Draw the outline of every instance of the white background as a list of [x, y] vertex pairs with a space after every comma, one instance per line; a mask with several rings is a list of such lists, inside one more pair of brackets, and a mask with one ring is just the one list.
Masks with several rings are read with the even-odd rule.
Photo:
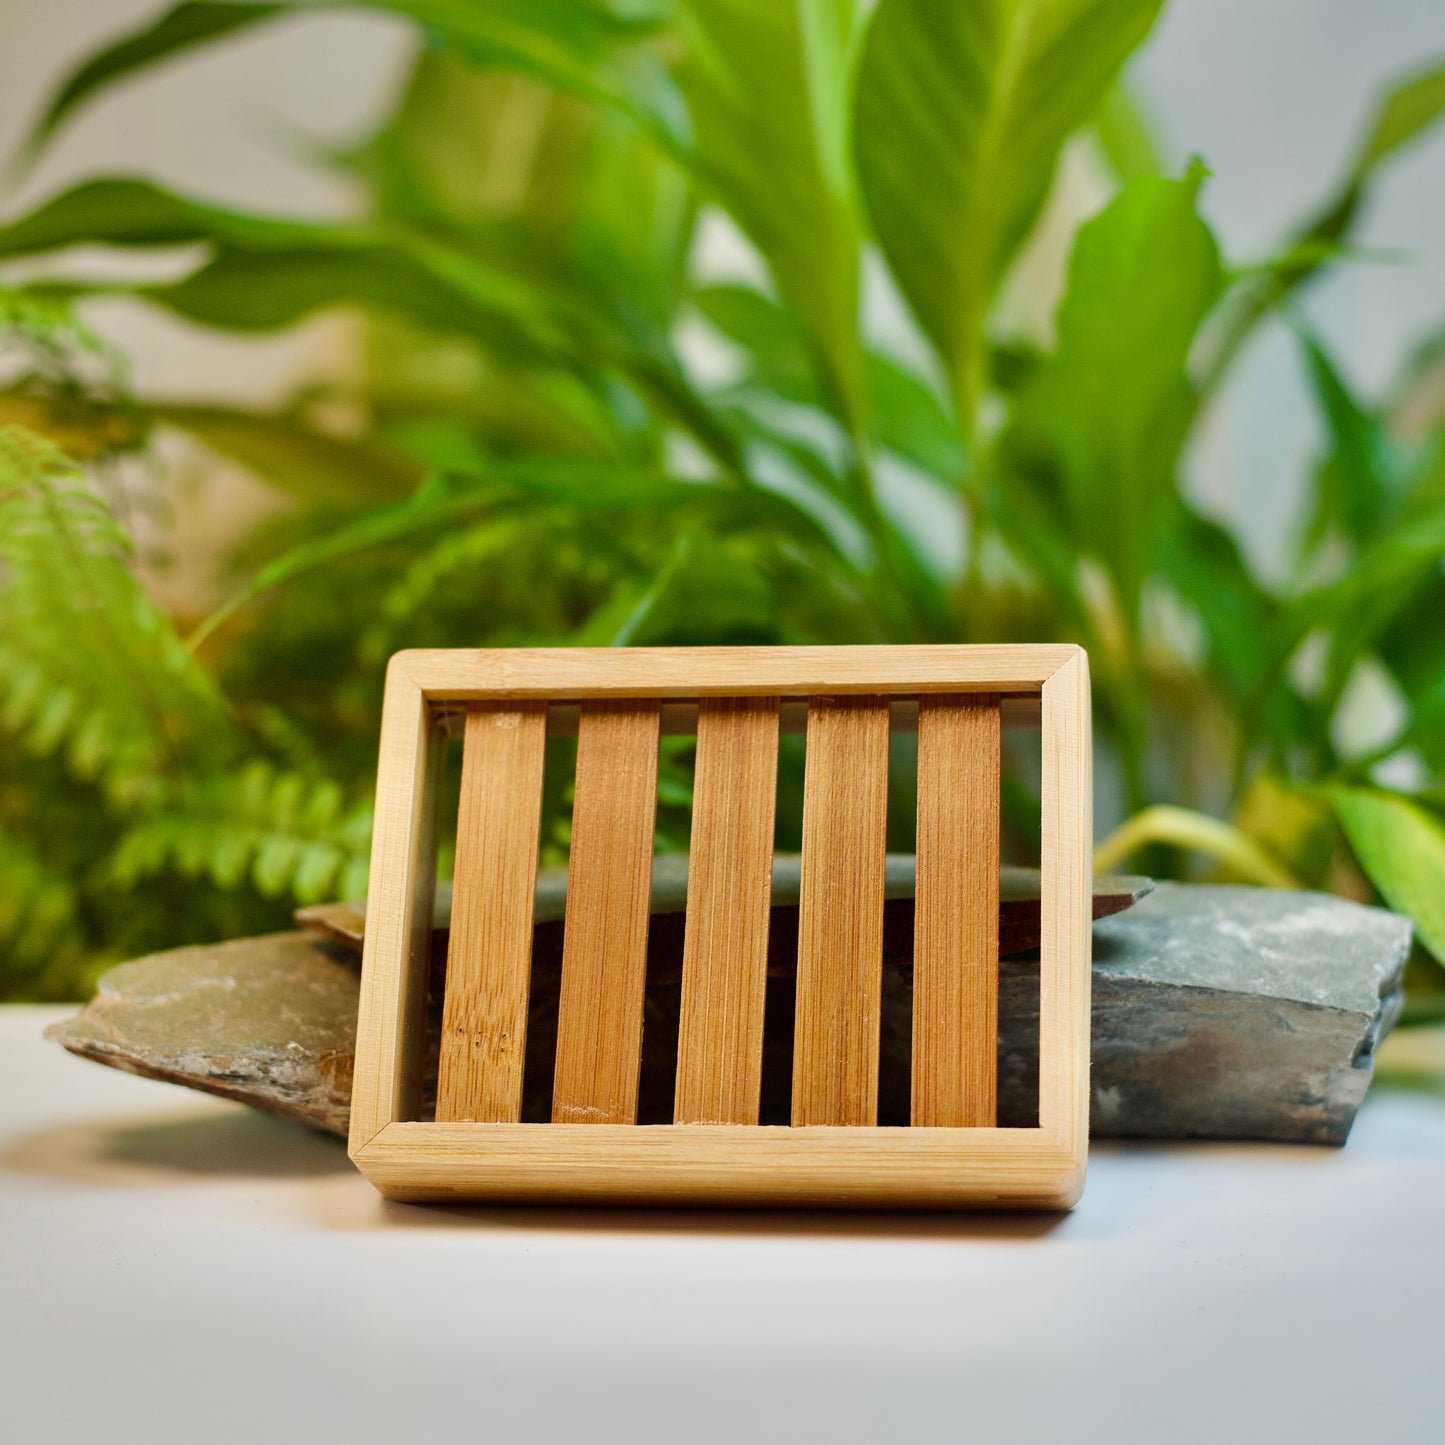
[[976, 1441], [990, 1445], [1337, 1445], [1435, 1445], [1442, 1437], [1439, 1380], [1445, 1298], [1439, 1203], [1445, 1196], [1445, 1099], [1372, 1092], [1347, 1147], [1096, 1145], [1084, 1200], [1070, 1216], [896, 1216], [453, 1208], [388, 1204], [348, 1165], [341, 1142], [217, 1101], [73, 1059], [39, 1033], [67, 1008], [0, 1008], [0, 1439], [133, 1445], [574, 1441], [592, 1445], [834, 1445]]

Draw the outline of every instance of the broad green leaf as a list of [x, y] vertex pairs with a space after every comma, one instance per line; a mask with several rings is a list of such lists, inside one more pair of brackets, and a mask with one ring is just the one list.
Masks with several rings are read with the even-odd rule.
[[1380, 162], [1420, 136], [1445, 114], [1445, 65], [1437, 62], [1400, 81], [1381, 98], [1354, 167], [1354, 179], [1362, 179]]
[[335, 306], [364, 305], [391, 312], [439, 332], [470, 334], [516, 356], [554, 359], [576, 355], [583, 332], [568, 333], [548, 313], [533, 288], [464, 256], [421, 240], [369, 241], [338, 236], [334, 245], [317, 241], [293, 249], [256, 251], [222, 248], [211, 262], [183, 280], [169, 284], [131, 288], [133, 293], [197, 322], [234, 330], [272, 330], [289, 326], [318, 311]]
[[1335, 811], [1360, 864], [1390, 907], [1413, 918], [1419, 939], [1441, 963], [1445, 963], [1445, 819], [1408, 797], [1375, 789], [1335, 786], [1327, 790]]
[[195, 202], [142, 180], [105, 180], [81, 184], [0, 230], [0, 256], [30, 255], [80, 244], [167, 246], [206, 242], [213, 248], [210, 262], [178, 282], [125, 288], [97, 282], [96, 290], [127, 289], [203, 324], [239, 329], [273, 329], [289, 325], [322, 308], [355, 302], [393, 311], [435, 331], [473, 333], [509, 351], [537, 357], [575, 357], [607, 322], [575, 311], [564, 326], [550, 311], [556, 296], [454, 248], [417, 235], [366, 223], [316, 223], [272, 218]]
[[641, 140], [615, 117], [602, 114], [589, 135], [586, 156], [570, 201], [577, 215], [569, 239], [569, 261], [590, 294], [605, 296], [621, 327], [642, 345], [666, 348], [682, 295], [697, 215], [696, 191], [688, 175], [673, 158]]
[[1416, 749], [1433, 776], [1445, 779], [1445, 625], [1445, 566], [1439, 567], [1416, 592], [1411, 599], [1394, 613], [1376, 641], [1377, 654], [1387, 667], [1410, 705], [1411, 716], [1402, 742]]
[[61, 83], [28, 139], [21, 158], [29, 157], [41, 149], [54, 131], [76, 110], [91, 98], [125, 78], [191, 48], [208, 43], [270, 19], [293, 7], [282, 4], [217, 3], [213, 0], [187, 0], [152, 22], [91, 55]]
[[356, 505], [372, 505], [405, 497], [420, 482], [420, 467], [408, 457], [374, 441], [342, 439], [317, 430], [291, 415], [241, 411], [224, 407], [150, 402], [145, 409], [150, 417], [181, 430], [213, 450], [236, 461], [267, 482], [303, 500]]
[[1201, 620], [1205, 634], [1209, 667], [1214, 676], [1225, 683], [1237, 699], [1250, 697], [1263, 683], [1271, 658], [1267, 640], [1278, 608], [1252, 574], [1233, 535], [1226, 528], [1180, 504], [1162, 535], [1159, 572]]
[[428, 47], [417, 56], [398, 101], [378, 131], [342, 159], [365, 178], [378, 215], [431, 226], [444, 225], [457, 230], [522, 220], [530, 234], [553, 246], [574, 217], [579, 171], [597, 112], [534, 77], [511, 70], [471, 65], [451, 51]]
[[[736, 285], [721, 285], [699, 289], [692, 299], [714, 328], [746, 350], [747, 378], [743, 386], [760, 385], [785, 400], [814, 407], [823, 403], [797, 325], [786, 310], [754, 289]], [[870, 351], [864, 358], [869, 402], [877, 443], [953, 489], [965, 469], [966, 455], [957, 429], [933, 390], [917, 375], [890, 358]]]
[[849, 162], [851, 85], [857, 25], [852, 0], [686, 0], [688, 51], [680, 74], [696, 137], [696, 164], [710, 189], [755, 244], [772, 272], [780, 297], [801, 325], [829, 402], [852, 434], [865, 428], [863, 361], [858, 337], [859, 230]]
[[349, 10], [377, 11], [416, 23], [433, 43], [453, 50], [473, 64], [506, 66], [532, 74], [564, 90], [619, 109], [670, 145], [676, 143], [680, 115], [662, 67], [642, 56], [618, 55], [618, 50], [655, 34], [666, 14], [665, 4], [608, 4], [601, 0], [328, 0], [288, 0], [284, 3], [252, 3], [242, 0], [186, 0], [157, 19], [95, 52], [63, 81], [32, 131], [21, 156], [33, 155], [73, 112], [118, 82], [188, 50], [282, 16]]
[[1301, 336], [1307, 375], [1328, 440], [1328, 449], [1318, 471], [1315, 512], [1309, 523], [1305, 543], [1309, 549], [1321, 543], [1333, 529], [1354, 544], [1366, 543], [1382, 529], [1394, 500], [1394, 474], [1399, 467], [1388, 438], [1378, 419], [1355, 398], [1331, 359], [1313, 336]]
[[454, 53], [431, 50], [419, 56], [399, 107], [376, 136], [347, 159], [370, 180], [380, 216], [403, 220], [495, 261], [499, 242], [507, 244], [519, 270], [565, 269], [593, 292], [605, 295], [620, 318], [634, 328], [658, 327], [673, 313], [692, 230], [694, 193], [677, 162], [610, 110], [587, 105], [524, 73], [463, 63]]
[[1092, 130], [1116, 178], [1123, 183], [1142, 177], [1163, 175], [1166, 169], [1148, 112], [1126, 81], [1120, 80], [1110, 87], [1093, 120]]
[[[1329, 710], [1341, 694], [1358, 661], [1405, 625], [1422, 594], [1437, 586], [1445, 563], [1445, 494], [1438, 490], [1433, 472], [1427, 469], [1406, 489], [1397, 506], [1398, 518], [1358, 553], [1348, 571], [1334, 583], [1298, 595], [1283, 612], [1276, 645], [1278, 659], [1286, 659], [1308, 635], [1318, 632], [1330, 634], [1325, 678], [1320, 703]], [[1431, 616], [1427, 624], [1433, 628], [1437, 619]]]
[[901, 289], [953, 378], [961, 423], [968, 429], [986, 377], [985, 325], [993, 294], [1042, 207], [1063, 141], [1090, 118], [1125, 59], [1147, 35], [1162, 0], [981, 0], [952, 4], [929, 0], [881, 0], [868, 32], [858, 80], [856, 142], [860, 182], [875, 231]]
[[43, 253], [81, 244], [148, 247], [175, 246], [218, 240], [249, 249], [280, 250], [325, 237], [359, 234], [361, 228], [279, 219], [193, 201], [141, 179], [117, 178], [85, 182], [44, 202], [32, 212], [0, 226], [0, 257], [11, 258]]
[[108, 180], [82, 184], [7, 226], [0, 226], [0, 257], [33, 254], [85, 243], [149, 246], [210, 242], [212, 260], [178, 282], [147, 286], [75, 281], [53, 283], [51, 290], [66, 297], [119, 292], [138, 295], [201, 324], [244, 330], [267, 330], [288, 326], [325, 307], [354, 304], [379, 308], [437, 334], [472, 337], [511, 361], [534, 367], [564, 366], [606, 391], [608, 367], [624, 373], [632, 387], [677, 420], [726, 470], [737, 472], [736, 443], [655, 337], [638, 338], [619, 316], [611, 300], [560, 280], [544, 284], [440, 240], [378, 223], [317, 223], [269, 218], [194, 202], [140, 180]]
[[1058, 349], [1020, 396], [1005, 446], [1023, 477], [1030, 477], [1058, 510], [1075, 547], [1100, 559], [1110, 571], [1125, 618], [1136, 619], [1143, 581], [1155, 563], [1157, 546], [1175, 497], [1175, 468], [1195, 404], [1186, 366], [1197, 329], [1219, 293], [1223, 272], [1214, 238], [1195, 208], [1202, 174], [1197, 170], [1184, 180], [1142, 179], [1131, 183], [1105, 211], [1079, 230], [1057, 320]]

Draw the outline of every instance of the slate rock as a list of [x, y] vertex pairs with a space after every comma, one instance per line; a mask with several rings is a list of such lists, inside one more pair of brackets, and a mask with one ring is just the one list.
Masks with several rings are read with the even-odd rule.
[[1101, 1134], [1159, 1137], [1230, 1137], [1343, 1144], [1372, 1077], [1374, 1052], [1404, 1007], [1401, 980], [1413, 933], [1410, 919], [1329, 895], [1245, 887], [1163, 884], [1129, 914], [1099, 922], [1094, 929], [1093, 1018], [1093, 1128]]
[[[1370, 1081], [1374, 1049], [1399, 1014], [1400, 978], [1411, 937], [1408, 919], [1325, 895], [1162, 883], [1133, 909], [1094, 925], [1093, 1132], [1100, 1137], [1255, 1139], [1342, 1144]], [[160, 953], [106, 973], [96, 999], [76, 1018], [52, 1027], [50, 1035], [72, 1051], [111, 1065], [224, 1094], [344, 1135], [349, 1094], [358, 979], [354, 952], [305, 932]], [[1000, 1123], [1027, 1126], [1037, 1120], [1038, 963], [1036, 955], [1000, 964]], [[907, 1122], [912, 969], [895, 936], [885, 951], [879, 1122]], [[650, 969], [639, 1118], [645, 1123], [670, 1120], [679, 981], [675, 969]], [[534, 973], [523, 1118], [547, 1119], [556, 1015], [556, 972], [539, 957]], [[762, 1120], [785, 1122], [791, 1059], [792, 985], [779, 971], [769, 979]], [[440, 968], [435, 968], [424, 1099], [434, 1096]], [[653, 933], [676, 938], [667, 946], [680, 953], [680, 930], [658, 922]]]
[[349, 1118], [359, 978], [348, 952], [306, 933], [290, 932], [163, 952], [119, 965], [102, 974], [96, 995], [77, 1017], [52, 1025], [46, 1034], [74, 1053], [134, 1074], [175, 1082], [233, 1099], [344, 1136]]

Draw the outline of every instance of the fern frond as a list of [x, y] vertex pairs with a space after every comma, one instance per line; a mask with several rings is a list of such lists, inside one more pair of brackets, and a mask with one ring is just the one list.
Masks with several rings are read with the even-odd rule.
[[101, 781], [113, 798], [128, 798], [145, 789], [186, 748], [228, 749], [233, 739], [233, 724], [225, 699], [183, 644], [167, 616], [150, 600], [130, 567], [130, 539], [76, 465], [51, 442], [18, 426], [0, 426], [0, 725], [41, 754], [62, 749], [77, 775]]
[[0, 998], [34, 989], [37, 981], [50, 974], [60, 977], [72, 972], [85, 947], [79, 912], [79, 892], [72, 881], [50, 868], [23, 840], [0, 832], [0, 955], [5, 961], [0, 970]]
[[234, 889], [248, 880], [265, 897], [289, 896], [302, 904], [337, 896], [353, 897], [365, 892], [372, 816], [370, 804], [347, 799], [337, 783], [279, 769], [257, 759], [236, 772], [212, 775], [168, 786], [154, 810], [127, 829], [111, 861], [113, 882], [124, 887], [166, 871], [207, 878], [221, 889]]

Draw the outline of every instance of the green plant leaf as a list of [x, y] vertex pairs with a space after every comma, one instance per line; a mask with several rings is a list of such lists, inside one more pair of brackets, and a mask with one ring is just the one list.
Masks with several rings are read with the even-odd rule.
[[1219, 293], [1223, 275], [1215, 240], [1195, 208], [1202, 173], [1196, 169], [1182, 181], [1148, 178], [1132, 182], [1109, 207], [1079, 230], [1057, 322], [1058, 353], [1038, 370], [1018, 400], [1006, 444], [1021, 477], [1032, 478], [1047, 500], [1060, 509], [1074, 546], [1099, 558], [1109, 569], [1126, 617], [1135, 619], [1143, 583], [1153, 564], [1174, 496], [1176, 463], [1195, 405], [1186, 365], [1197, 330]]
[[1148, 110], [1125, 81], [1119, 80], [1109, 88], [1093, 120], [1093, 133], [1112, 171], [1121, 183], [1147, 176], [1164, 175], [1166, 169]]
[[1445, 570], [1437, 570], [1392, 617], [1377, 640], [1377, 650], [1410, 704], [1411, 717], [1401, 743], [1416, 748], [1433, 776], [1445, 778], [1445, 627], [1440, 624], [1445, 615]]
[[544, 516], [551, 509], [631, 515], [645, 509], [680, 518], [692, 509], [706, 514], [715, 529], [762, 528], [815, 545], [824, 534], [801, 507], [771, 492], [679, 480], [646, 468], [586, 460], [531, 458], [477, 474], [433, 474], [405, 502], [366, 513], [351, 523], [300, 544], [268, 562], [199, 625], [186, 644], [197, 650], [218, 628], [249, 603], [283, 582], [361, 553], [434, 530], [463, 516], [531, 507]]
[[1301, 884], [1251, 836], [1233, 825], [1191, 809], [1159, 804], [1145, 809], [1125, 821], [1094, 849], [1094, 868], [1097, 873], [1113, 872], [1138, 850], [1155, 844], [1165, 844], [1211, 857], [1238, 876], [1255, 885], [1296, 890]]
[[58, 963], [73, 962], [80, 945], [79, 890], [75, 881], [56, 871], [27, 841], [0, 831], [0, 946], [6, 959], [8, 978], [0, 976], [0, 1000], [12, 995], [18, 975], [33, 976]]
[[233, 718], [223, 697], [180, 642], [169, 618], [150, 600], [130, 568], [130, 540], [75, 465], [50, 442], [14, 426], [0, 426], [0, 657], [0, 729], [21, 737], [38, 754], [62, 751], [72, 770], [83, 778], [99, 778], [114, 798], [128, 798], [147, 787], [190, 746], [203, 747], [219, 758], [234, 742]]
[[858, 81], [856, 141], [860, 182], [875, 231], [901, 289], [953, 378], [961, 424], [970, 428], [986, 372], [985, 323], [995, 290], [1042, 207], [1063, 141], [1093, 114], [1126, 57], [1145, 38], [1160, 8], [1160, 0], [977, 0], [963, 5], [931, 0], [882, 0], [868, 30]]
[[664, 4], [609, 4], [599, 0], [421, 0], [289, 0], [285, 3], [252, 3], [248, 0], [188, 0], [92, 54], [63, 80], [22, 148], [21, 159], [33, 155], [77, 109], [120, 81], [193, 48], [283, 16], [354, 10], [380, 11], [416, 23], [434, 43], [451, 48], [473, 64], [513, 67], [589, 100], [613, 106], [669, 144], [676, 143], [680, 114], [661, 66], [613, 52], [654, 35], [667, 14]]
[[108, 865], [111, 883], [128, 888], [143, 879], [171, 871], [194, 878], [205, 877], [220, 889], [234, 889], [247, 880], [265, 897], [288, 896], [300, 903], [315, 903], [329, 896], [348, 896], [364, 873], [370, 840], [371, 808], [366, 802], [348, 802], [337, 783], [277, 769], [258, 758], [236, 771], [213, 770], [173, 782], [128, 826]]
[[33, 212], [0, 225], [0, 257], [15, 258], [86, 244], [149, 247], [175, 246], [206, 242], [224, 243], [248, 250], [277, 250], [376, 235], [373, 229], [279, 219], [193, 201], [145, 180], [121, 177], [87, 181], [42, 203]]
[[1352, 177], [1356, 182], [1364, 180], [1379, 163], [1422, 135], [1445, 113], [1445, 64], [1436, 62], [1401, 80], [1380, 99], [1353, 168]]
[[1353, 395], [1334, 364], [1314, 336], [1301, 335], [1307, 375], [1328, 440], [1328, 449], [1319, 469], [1314, 513], [1307, 526], [1305, 548], [1317, 547], [1333, 531], [1357, 546], [1368, 542], [1383, 529], [1396, 498], [1399, 463], [1383, 426]]
[[696, 137], [696, 165], [710, 189], [755, 244], [769, 266], [781, 298], [803, 329], [829, 403], [852, 434], [865, 427], [863, 363], [858, 334], [859, 230], [849, 161], [851, 84], [857, 19], [852, 0], [686, 0], [688, 50], [681, 77]]
[[1445, 819], [1408, 797], [1375, 789], [1335, 786], [1327, 790], [1339, 821], [1362, 867], [1390, 907], [1413, 918], [1419, 939], [1441, 963], [1445, 963]]
[[1423, 504], [1411, 508], [1408, 493], [1401, 505], [1403, 517], [1360, 551], [1350, 569], [1335, 583], [1300, 594], [1282, 611], [1276, 656], [1286, 659], [1309, 634], [1318, 631], [1331, 633], [1325, 682], [1321, 692], [1326, 710], [1333, 708], [1357, 662], [1408, 613], [1414, 601], [1440, 577], [1445, 548], [1445, 496], [1427, 498]]
[[668, 412], [726, 467], [736, 468], [735, 444], [668, 354], [630, 334], [609, 301], [600, 303], [582, 285], [542, 284], [446, 242], [378, 223], [334, 224], [275, 219], [194, 202], [145, 181], [113, 179], [82, 184], [0, 230], [0, 257], [28, 255], [80, 244], [152, 246], [210, 242], [211, 260], [180, 280], [165, 284], [120, 286], [106, 281], [54, 283], [53, 291], [66, 297], [122, 292], [137, 295], [202, 324], [241, 330], [270, 330], [290, 325], [323, 308], [357, 303], [395, 314], [432, 333], [473, 338], [509, 362], [544, 368], [564, 365], [594, 386], [607, 386], [598, 373], [612, 367], [624, 373], [636, 390]]
[[1271, 657], [1268, 642], [1278, 608], [1253, 575], [1234, 536], [1224, 527], [1181, 503], [1161, 537], [1159, 572], [1196, 614], [1205, 629], [1210, 671], [1227, 685], [1236, 699], [1250, 697], [1263, 683]]
[[294, 8], [284, 4], [240, 3], [219, 3], [215, 0], [186, 0], [152, 22], [89, 56], [63, 81], [32, 130], [20, 155], [25, 160], [39, 151], [54, 132], [74, 112], [93, 97], [131, 75], [189, 49], [261, 23]]
[[[746, 350], [747, 375], [742, 389], [760, 386], [785, 401], [815, 407], [824, 403], [808, 359], [804, 340], [792, 316], [776, 302], [751, 288], [735, 284], [699, 288], [691, 298], [705, 317], [724, 336]], [[967, 456], [958, 430], [933, 389], [915, 373], [887, 356], [871, 351], [865, 357], [868, 402], [878, 443], [953, 490], [964, 470]]]
[[374, 505], [406, 497], [421, 481], [421, 467], [406, 456], [374, 440], [347, 440], [319, 431], [291, 415], [249, 412], [223, 407], [149, 401], [145, 409], [151, 418], [181, 430], [215, 451], [238, 462], [264, 480], [301, 499], [347, 505]]

